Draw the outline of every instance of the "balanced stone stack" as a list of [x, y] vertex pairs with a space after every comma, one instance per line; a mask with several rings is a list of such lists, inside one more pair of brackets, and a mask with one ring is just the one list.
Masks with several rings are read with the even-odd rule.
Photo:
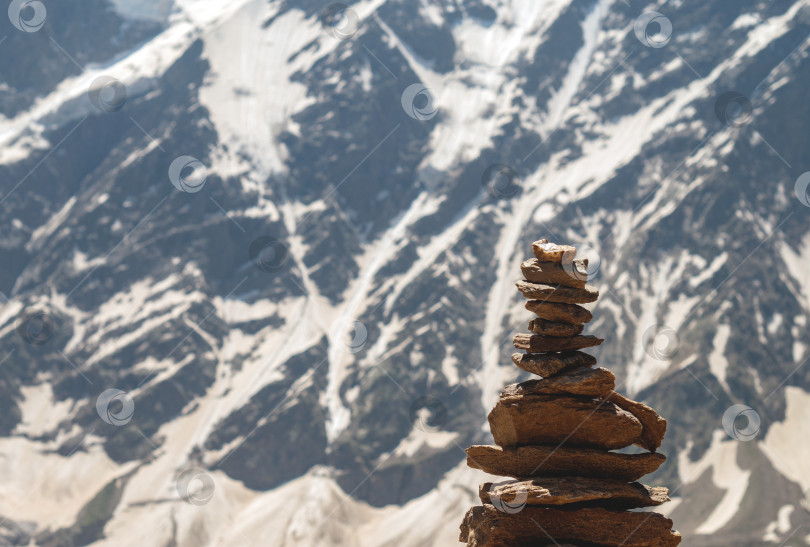
[[[597, 359], [579, 350], [601, 344], [603, 340], [591, 335], [582, 335], [583, 325], [592, 319], [592, 314], [579, 304], [595, 302], [599, 291], [587, 284], [587, 258], [576, 258], [576, 248], [541, 240], [532, 244], [534, 258], [520, 264], [525, 279], [516, 284], [528, 301], [525, 307], [537, 316], [528, 325], [531, 334], [516, 334], [513, 345], [527, 353], [513, 353], [512, 360], [517, 367], [541, 377], [504, 388], [488, 419], [496, 446], [472, 446], [466, 449], [468, 466], [514, 479], [480, 485], [479, 494], [483, 505], [469, 509], [461, 526], [460, 540], [473, 547], [557, 545], [621, 546], [628, 547], [679, 545], [682, 537], [672, 529], [672, 521], [659, 513], [628, 510], [659, 505], [669, 500], [667, 488], [647, 486], [635, 481], [657, 469], [666, 458], [656, 452], [665, 434], [666, 421], [651, 408], [615, 393], [615, 375], [605, 368], [595, 367]], [[613, 451], [635, 444], [647, 451], [632, 453]]]

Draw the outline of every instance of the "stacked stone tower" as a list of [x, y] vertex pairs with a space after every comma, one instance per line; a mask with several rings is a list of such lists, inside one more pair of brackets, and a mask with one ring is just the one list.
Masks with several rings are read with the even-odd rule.
[[[667, 488], [646, 486], [635, 481], [657, 469], [666, 458], [656, 452], [665, 434], [666, 421], [651, 408], [615, 393], [615, 374], [604, 368], [594, 366], [597, 359], [579, 350], [601, 344], [603, 340], [592, 335], [582, 335], [583, 325], [592, 319], [591, 313], [579, 304], [597, 301], [599, 291], [587, 284], [587, 259], [576, 257], [576, 248], [540, 240], [531, 245], [535, 257], [520, 264], [525, 279], [516, 283], [519, 290], [528, 300], [525, 307], [536, 315], [527, 325], [531, 334], [517, 334], [514, 340], [515, 347], [527, 352], [512, 354], [514, 365], [541, 378], [507, 386], [489, 415], [489, 423], [496, 446], [472, 446], [467, 449], [468, 466], [514, 479], [481, 485], [479, 493], [483, 505], [470, 508], [462, 523], [460, 540], [470, 547], [572, 545], [643, 547], [666, 547], [680, 544], [681, 535], [672, 530], [672, 521], [659, 513], [628, 510], [661, 504], [669, 500]], [[631, 445], [642, 447], [645, 452], [614, 452]]]

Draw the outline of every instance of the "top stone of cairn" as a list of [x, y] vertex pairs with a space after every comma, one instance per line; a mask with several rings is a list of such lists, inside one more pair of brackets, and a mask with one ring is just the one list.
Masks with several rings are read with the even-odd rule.
[[542, 239], [532, 243], [532, 248], [534, 256], [540, 261], [546, 262], [565, 263], [572, 263], [576, 254], [576, 248], [568, 245], [562, 245], [551, 243], [546, 239]]

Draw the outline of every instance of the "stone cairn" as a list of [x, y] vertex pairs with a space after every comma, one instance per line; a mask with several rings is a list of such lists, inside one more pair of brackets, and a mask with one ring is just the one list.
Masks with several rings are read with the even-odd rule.
[[[594, 367], [597, 359], [579, 350], [601, 344], [603, 339], [581, 333], [593, 315], [579, 304], [597, 301], [599, 290], [587, 284], [587, 258], [576, 258], [576, 248], [541, 240], [532, 244], [534, 258], [520, 264], [525, 279], [515, 284], [528, 301], [525, 307], [537, 316], [528, 323], [531, 334], [516, 334], [513, 345], [526, 352], [511, 355], [515, 366], [543, 378], [506, 386], [488, 419], [496, 446], [476, 445], [466, 449], [468, 465], [491, 474], [511, 477], [515, 480], [482, 484], [478, 492], [483, 505], [470, 508], [461, 525], [460, 541], [472, 547], [559, 545], [584, 545], [637, 547], [678, 546], [682, 537], [672, 529], [672, 521], [659, 513], [634, 511], [628, 509], [659, 505], [669, 500], [667, 488], [647, 486], [635, 481], [658, 468], [666, 457], [656, 452], [665, 434], [666, 421], [651, 408], [615, 393], [615, 375], [605, 368]], [[634, 444], [648, 451], [640, 453], [612, 452]]]

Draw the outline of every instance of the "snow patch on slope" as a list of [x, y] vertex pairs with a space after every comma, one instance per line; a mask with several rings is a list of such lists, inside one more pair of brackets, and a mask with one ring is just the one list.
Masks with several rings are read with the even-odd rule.
[[712, 468], [712, 480], [715, 486], [725, 491], [722, 499], [696, 530], [696, 534], [711, 534], [719, 530], [729, 522], [738, 511], [747, 489], [751, 471], [741, 469], [738, 465], [736, 460], [738, 447], [738, 441], [730, 441], [723, 430], [716, 430], [713, 435], [712, 444], [700, 460], [696, 462], [691, 462], [688, 455], [691, 449], [689, 445], [678, 455], [678, 466], [679, 474], [684, 483], [690, 483], [696, 481], [707, 469]]

